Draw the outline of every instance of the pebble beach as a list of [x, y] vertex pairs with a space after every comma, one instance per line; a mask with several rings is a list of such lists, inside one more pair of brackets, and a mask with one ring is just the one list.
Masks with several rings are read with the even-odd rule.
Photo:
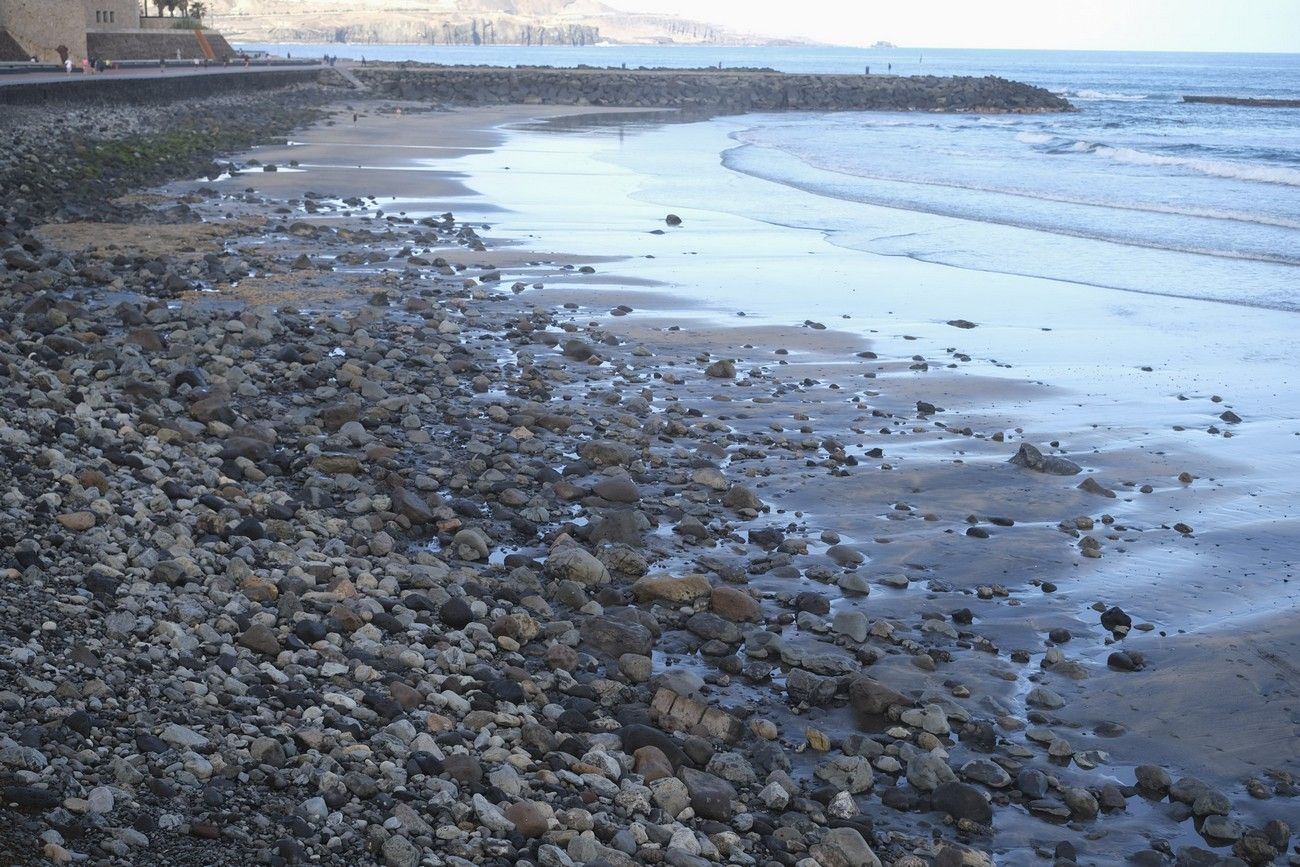
[[[1015, 864], [1300, 864], [1290, 830], [1300, 812], [1294, 728], [1297, 674], [1285, 660], [1296, 630], [1285, 615], [1259, 628], [1271, 648], [1236, 657], [1231, 636], [1178, 639], [1139, 589], [1055, 603], [1081, 569], [1143, 557], [1145, 538], [1194, 550], [1201, 527], [1115, 508], [1145, 493], [1184, 500], [1189, 515], [1216, 495], [1205, 470], [1182, 454], [1093, 456], [960, 409], [974, 380], [944, 373], [971, 360], [961, 342], [984, 326], [968, 309], [937, 312], [949, 351], [921, 355], [910, 334], [865, 338], [828, 320], [704, 322], [624, 258], [499, 234], [480, 201], [471, 220], [456, 212], [478, 187], [458, 157], [497, 153], [508, 127], [592, 110], [513, 106], [452, 110], [304, 86], [185, 109], [158, 107], [53, 120], [21, 108], [0, 117], [9, 157], [0, 168], [0, 864], [52, 864], [739, 865], [830, 867]], [[643, 225], [647, 236], [689, 238], [693, 219], [662, 210]], [[1022, 397], [1041, 384], [988, 377], [979, 403]], [[1194, 715], [1200, 722], [1161, 722], [1139, 697]], [[1229, 430], [1243, 418], [1217, 403], [1208, 424]]]

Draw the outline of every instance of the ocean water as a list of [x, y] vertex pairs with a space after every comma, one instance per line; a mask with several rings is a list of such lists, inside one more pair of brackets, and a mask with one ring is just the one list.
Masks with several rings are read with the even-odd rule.
[[763, 48], [624, 46], [546, 47], [251, 45], [243, 47], [309, 56], [333, 53], [354, 57], [495, 65], [729, 67], [766, 67], [795, 72], [922, 74], [999, 75], [1039, 85], [1070, 98], [1078, 113], [1026, 116], [853, 113], [751, 115], [721, 158], [726, 168], [828, 199], [889, 207], [895, 216], [884, 225], [835, 220], [835, 208], [826, 209], [821, 227], [846, 247], [977, 270], [1030, 275], [1144, 293], [1208, 299], [1287, 310], [1300, 310], [1300, 110], [1186, 104], [1185, 93], [1300, 99], [1300, 54], [1282, 55], [900, 49], [873, 50], [802, 46]]

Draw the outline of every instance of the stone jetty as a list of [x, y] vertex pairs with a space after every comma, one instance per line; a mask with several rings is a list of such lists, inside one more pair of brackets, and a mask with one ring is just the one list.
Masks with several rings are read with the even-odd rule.
[[963, 77], [802, 74], [786, 74], [768, 70], [564, 69], [541, 67], [504, 68], [400, 64], [362, 67], [354, 70], [357, 77], [378, 94], [395, 98], [427, 100], [456, 105], [516, 104], [572, 105], [694, 109], [730, 112], [786, 110], [830, 111], [853, 110], [1024, 113], [1072, 111], [1071, 103], [1045, 89], [997, 77]]

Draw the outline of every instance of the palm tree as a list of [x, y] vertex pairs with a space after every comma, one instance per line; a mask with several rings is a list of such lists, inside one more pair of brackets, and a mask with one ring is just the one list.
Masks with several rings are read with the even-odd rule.
[[201, 21], [208, 11], [206, 5], [200, 0], [189, 3], [189, 15], [195, 19]]

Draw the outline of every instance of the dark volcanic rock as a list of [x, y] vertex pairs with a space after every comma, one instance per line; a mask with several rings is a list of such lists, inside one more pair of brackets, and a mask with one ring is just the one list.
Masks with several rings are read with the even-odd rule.
[[974, 786], [958, 782], [941, 783], [931, 794], [931, 805], [934, 810], [945, 813], [958, 819], [967, 819], [987, 826], [992, 820], [992, 809], [990, 803], [981, 790]]
[[1057, 456], [1046, 456], [1037, 448], [1027, 443], [1022, 443], [1017, 453], [1008, 462], [1045, 474], [1066, 476], [1080, 473], [1082, 469], [1079, 465], [1065, 458]]

